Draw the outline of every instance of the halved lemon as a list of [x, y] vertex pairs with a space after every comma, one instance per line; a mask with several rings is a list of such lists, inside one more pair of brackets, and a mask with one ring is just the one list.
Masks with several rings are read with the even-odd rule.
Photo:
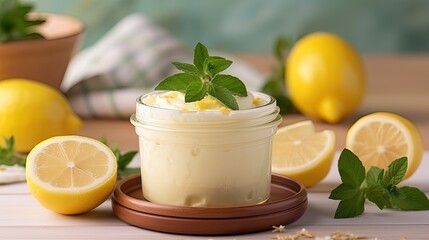
[[296, 123], [279, 129], [273, 140], [272, 171], [275, 173], [279, 173], [300, 181], [307, 187], [312, 186], [321, 181], [328, 173], [331, 167], [335, 151], [335, 135], [333, 131], [329, 130], [325, 130], [320, 132], [316, 132], [312, 121], [309, 120]]
[[355, 153], [360, 159], [367, 171], [372, 166], [376, 166], [383, 169], [387, 168], [391, 162], [401, 157], [408, 157], [408, 168], [404, 178], [405, 179], [411, 176], [416, 170], [422, 160], [424, 149], [423, 139], [416, 126], [407, 119], [397, 114], [384, 112], [378, 112], [364, 116], [354, 123], [347, 133], [346, 142], [346, 147]]
[[97, 140], [80, 136], [59, 136], [50, 138], [40, 143], [32, 149], [27, 158], [26, 175], [28, 187], [33, 196], [45, 207], [55, 212], [63, 214], [77, 214], [87, 212], [98, 206], [106, 200], [114, 189], [116, 184], [117, 172], [117, 162], [115, 156], [109, 148], [109, 147]]

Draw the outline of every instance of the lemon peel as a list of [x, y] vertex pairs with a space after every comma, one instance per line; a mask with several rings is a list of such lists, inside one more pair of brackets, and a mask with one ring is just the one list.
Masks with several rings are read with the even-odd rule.
[[390, 163], [398, 158], [406, 156], [408, 159], [408, 167], [404, 179], [409, 178], [416, 171], [422, 160], [424, 151], [424, 145], [422, 136], [416, 126], [409, 120], [404, 117], [394, 113], [384, 112], [375, 112], [362, 117], [355, 122], [348, 131], [346, 138], [346, 147], [356, 154], [362, 162], [367, 172], [372, 165], [386, 170]]
[[336, 123], [355, 112], [358, 108], [363, 98], [365, 90], [365, 76], [363, 63], [358, 53], [350, 44], [340, 37], [330, 33], [320, 32], [316, 32], [303, 37], [292, 48], [285, 64], [286, 66], [285, 81], [287, 90], [292, 101], [300, 112], [309, 117], [322, 120], [331, 123]]
[[62, 214], [78, 214], [88, 212], [99, 205], [106, 200], [114, 189], [117, 177], [117, 161], [114, 154], [109, 147], [97, 140], [85, 137], [77, 136], [58, 136], [47, 139], [34, 147], [27, 157], [26, 176], [28, 188], [32, 194], [39, 202], [43, 206], [55, 212]]
[[[4, 137], [8, 138], [12, 136], [15, 138], [15, 146], [18, 152], [28, 152], [38, 143], [50, 137], [60, 135], [70, 134], [79, 131], [82, 126], [82, 121], [72, 110], [67, 99], [60, 91], [42, 83], [26, 79], [9, 79], [0, 81], [0, 137]], [[0, 146], [3, 146], [3, 141], [0, 141]]]

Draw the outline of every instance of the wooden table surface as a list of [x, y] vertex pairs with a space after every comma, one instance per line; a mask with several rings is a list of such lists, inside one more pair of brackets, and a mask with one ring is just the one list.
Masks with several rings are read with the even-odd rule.
[[[271, 239], [277, 235], [269, 231], [246, 235], [230, 236], [198, 236], [176, 235], [155, 232], [127, 225], [116, 218], [112, 212], [109, 200], [89, 213], [76, 216], [65, 216], [56, 214], [42, 208], [29, 193], [24, 182], [19, 184], [0, 185], [0, 239], [131, 239]], [[338, 124], [332, 125], [321, 122], [315, 121], [317, 129], [333, 129], [337, 136], [337, 150], [340, 151], [344, 146], [346, 133], [351, 124], [361, 116], [376, 111], [388, 111], [400, 114], [414, 122], [422, 133], [425, 143], [425, 162], [429, 161], [427, 152], [429, 147], [429, 55], [404, 55], [380, 56], [364, 56], [367, 75], [367, 91], [362, 105], [357, 113]], [[287, 227], [288, 233], [305, 228], [317, 235], [322, 236], [331, 234], [338, 230], [352, 232], [356, 234], [382, 239], [399, 239], [403, 236], [413, 239], [427, 239], [429, 235], [429, 212], [390, 212], [378, 211], [370, 206], [370, 211], [363, 217], [350, 220], [332, 220], [333, 212], [337, 203], [327, 199], [332, 182], [323, 181], [319, 186], [309, 189], [309, 208], [304, 218]], [[138, 141], [133, 127], [128, 120], [97, 119], [84, 121], [84, 126], [80, 134], [96, 138], [107, 137], [111, 143], [116, 143], [125, 150], [138, 149]], [[274, 60], [267, 57], [245, 56], [239, 57], [260, 71], [268, 73]], [[282, 124], [287, 124], [306, 119], [300, 115], [286, 115]], [[428, 194], [429, 190], [429, 181], [420, 179], [416, 181]], [[324, 210], [324, 203], [331, 212]], [[424, 178], [425, 174], [419, 174]]]

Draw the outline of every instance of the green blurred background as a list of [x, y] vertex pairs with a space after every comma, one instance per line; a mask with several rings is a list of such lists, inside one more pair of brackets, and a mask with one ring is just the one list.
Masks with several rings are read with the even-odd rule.
[[199, 41], [204, 42], [209, 48], [233, 52], [260, 53], [270, 53], [275, 39], [279, 34], [296, 38], [312, 31], [328, 31], [339, 35], [348, 41], [361, 52], [372, 53], [392, 53], [427, 52], [429, 48], [429, 1], [423, 0], [61, 0], [27, 0], [35, 4], [36, 10], [41, 11], [64, 13], [78, 17], [86, 23], [87, 30], [82, 47], [87, 47], [95, 42], [121, 19], [131, 13], [136, 12], [141, 12], [192, 48]]

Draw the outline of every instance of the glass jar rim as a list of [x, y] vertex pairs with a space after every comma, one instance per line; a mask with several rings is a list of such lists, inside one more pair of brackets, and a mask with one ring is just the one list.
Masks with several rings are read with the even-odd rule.
[[263, 98], [267, 100], [265, 104], [255, 107], [246, 109], [232, 110], [227, 113], [219, 111], [184, 111], [173, 109], [162, 108], [144, 103], [143, 99], [153, 94], [160, 93], [166, 91], [156, 91], [138, 97], [136, 100], [136, 119], [140, 122], [151, 122], [155, 121], [162, 122], [176, 122], [204, 124], [211, 121], [222, 122], [230, 122], [247, 120], [260, 118], [274, 113], [278, 111], [278, 109], [275, 98], [266, 94], [258, 92], [252, 92], [255, 96]]
[[237, 123], [233, 124], [229, 123], [223, 123], [216, 125], [215, 124], [211, 125], [204, 124], [197, 125], [193, 124], [183, 125], [174, 125], [167, 123], [161, 123], [155, 124], [146, 122], [142, 122], [138, 120], [136, 114], [132, 114], [130, 118], [131, 123], [137, 128], [177, 132], [181, 131], [188, 132], [195, 132], [202, 133], [215, 132], [219, 133], [224, 132], [240, 132], [248, 130], [248, 129], [256, 131], [260, 129], [276, 127], [282, 122], [282, 116], [278, 112], [271, 114], [269, 121], [261, 122], [259, 124], [255, 124], [245, 125]]

